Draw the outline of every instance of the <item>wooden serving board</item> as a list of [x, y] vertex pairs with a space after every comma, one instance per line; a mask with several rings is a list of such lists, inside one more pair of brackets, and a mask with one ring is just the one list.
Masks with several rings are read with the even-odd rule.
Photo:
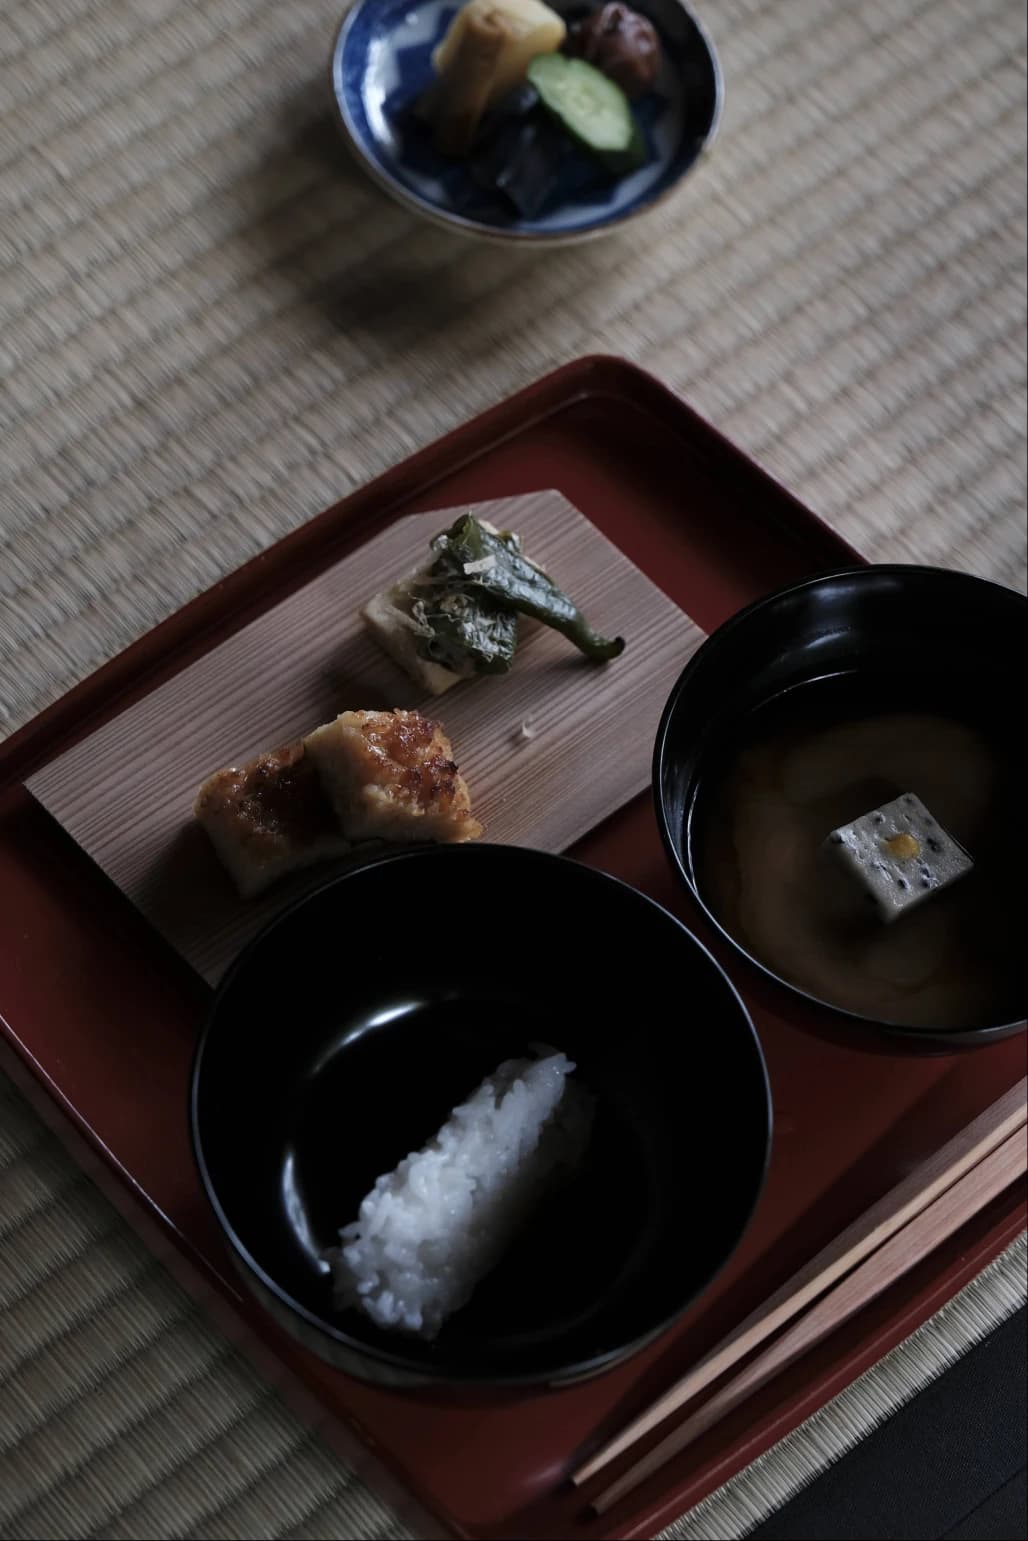
[[475, 513], [522, 534], [526, 551], [564, 587], [599, 631], [627, 638], [623, 656], [604, 667], [590, 664], [561, 636], [539, 625], [525, 625], [511, 674], [461, 683], [440, 698], [427, 697], [381, 650], [365, 629], [358, 612], [367, 598], [424, 560], [430, 538], [463, 511], [454, 509], [402, 518], [33, 775], [26, 786], [200, 975], [215, 984], [244, 943], [293, 898], [325, 881], [332, 864], [301, 873], [255, 900], [240, 901], [191, 812], [198, 784], [213, 770], [301, 736], [345, 709], [419, 707], [440, 721], [449, 735], [488, 840], [561, 852], [648, 785], [653, 740], [663, 705], [680, 670], [703, 636], [695, 623], [558, 492], [542, 492], [475, 505]]

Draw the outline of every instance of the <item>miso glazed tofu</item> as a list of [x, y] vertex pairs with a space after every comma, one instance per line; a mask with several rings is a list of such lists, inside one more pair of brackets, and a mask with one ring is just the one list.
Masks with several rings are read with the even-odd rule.
[[468, 788], [453, 759], [450, 742], [440, 727], [416, 711], [397, 710], [392, 712], [350, 711], [308, 736], [304, 745], [315, 764], [341, 826], [352, 839], [433, 840], [449, 843], [468, 841], [482, 834], [481, 825], [473, 818]]
[[320, 783], [316, 767], [300, 741], [260, 755], [241, 766], [230, 766], [216, 772], [202, 784], [193, 810], [243, 897], [254, 897], [288, 872], [346, 853], [351, 843], [341, 833], [330, 801]]
[[450, 742], [441, 728], [415, 711], [377, 712], [355, 710], [316, 730], [306, 738], [213, 773], [201, 786], [193, 810], [243, 898], [255, 896], [285, 874], [349, 852], [355, 842], [428, 840], [451, 843], [478, 838], [483, 828], [472, 815], [469, 790], [454, 761]]

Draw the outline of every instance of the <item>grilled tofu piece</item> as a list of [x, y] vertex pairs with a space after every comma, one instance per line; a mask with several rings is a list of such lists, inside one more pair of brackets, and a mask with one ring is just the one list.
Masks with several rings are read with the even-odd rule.
[[355, 842], [374, 840], [462, 842], [480, 836], [483, 826], [472, 816], [469, 791], [452, 757], [451, 744], [441, 728], [416, 711], [350, 711], [298, 741], [213, 773], [201, 786], [193, 810], [244, 899], [256, 895], [289, 872], [350, 853]]
[[[462, 665], [447, 665], [422, 655], [419, 648], [432, 638], [432, 628], [414, 615], [414, 605], [419, 598], [424, 599], [436, 558], [434, 554], [413, 571], [371, 598], [361, 610], [362, 618], [382, 648], [412, 680], [433, 696], [439, 696], [463, 680], [476, 678], [479, 674], [470, 658]], [[483, 518], [477, 522], [490, 534], [499, 535], [496, 526]]]
[[306, 751], [316, 765], [340, 825], [351, 839], [428, 840], [451, 843], [471, 840], [482, 833], [482, 827], [472, 814], [468, 788], [454, 761], [451, 744], [440, 726], [416, 711], [398, 710], [392, 712], [349, 711], [305, 738]]
[[286, 873], [350, 851], [350, 842], [340, 830], [330, 800], [321, 784], [314, 759], [307, 754], [302, 740], [259, 755], [244, 765], [226, 767], [212, 774], [201, 786], [193, 810], [243, 897], [254, 897]]
[[411, 678], [434, 696], [440, 695], [464, 678], [473, 677], [474, 671], [470, 666], [464, 675], [435, 661], [421, 657], [418, 646], [424, 631], [412, 617], [411, 609], [418, 582], [428, 570], [427, 566], [371, 598], [361, 611], [363, 619], [382, 647]]

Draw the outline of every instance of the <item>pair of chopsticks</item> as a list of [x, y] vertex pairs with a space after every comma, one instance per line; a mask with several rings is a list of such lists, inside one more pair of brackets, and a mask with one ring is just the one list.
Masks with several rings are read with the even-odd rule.
[[581, 1488], [638, 1447], [660, 1426], [679, 1415], [702, 1392], [777, 1333], [781, 1334], [694, 1411], [674, 1422], [667, 1433], [589, 1500], [590, 1507], [601, 1515], [875, 1298], [1026, 1172], [1028, 1161], [1026, 1080], [1022, 1080], [848, 1227], [655, 1402], [572, 1474], [572, 1482]]

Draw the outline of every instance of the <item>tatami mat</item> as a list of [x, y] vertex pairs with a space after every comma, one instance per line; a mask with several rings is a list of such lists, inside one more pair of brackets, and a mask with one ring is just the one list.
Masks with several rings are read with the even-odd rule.
[[[321, 0], [5, 0], [0, 16], [0, 733], [9, 732], [184, 599], [361, 481], [546, 369], [588, 351], [619, 352], [656, 371], [872, 556], [957, 565], [1019, 587], [1025, 586], [1025, 18], [1022, 0], [706, 0], [701, 12], [722, 53], [729, 94], [720, 142], [678, 197], [630, 234], [553, 254], [475, 247], [415, 223], [366, 184], [344, 158], [326, 108], [326, 60], [340, 6]], [[0, 1102], [0, 1536], [395, 1536], [396, 1526], [202, 1320], [7, 1087]], [[937, 1365], [923, 1338], [877, 1372], [780, 1452], [779, 1465], [742, 1478], [680, 1534], [735, 1535]], [[1023, 1255], [1012, 1255], [931, 1331], [955, 1352], [968, 1325], [999, 1317], [1023, 1294]]]

